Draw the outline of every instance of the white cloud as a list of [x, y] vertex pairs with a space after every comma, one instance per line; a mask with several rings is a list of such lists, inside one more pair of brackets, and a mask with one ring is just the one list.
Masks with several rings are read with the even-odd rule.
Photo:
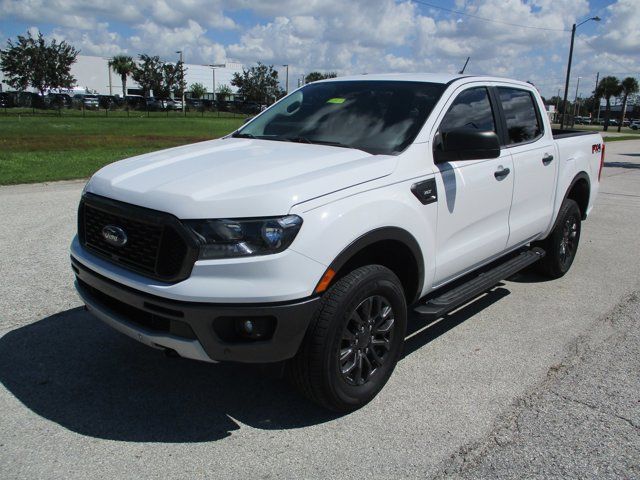
[[[393, 71], [458, 71], [468, 56], [472, 57], [466, 72], [509, 76], [532, 81], [548, 93], [562, 86], [571, 25], [596, 13], [590, 11], [589, 0], [455, 0], [453, 8], [469, 15], [461, 15], [432, 8], [406, 0], [275, 0], [258, 2], [247, 0], [107, 0], [92, 3], [81, 0], [0, 0], [0, 10], [9, 21], [27, 25], [51, 24], [56, 26], [50, 33], [70, 41], [85, 53], [106, 56], [121, 52], [159, 55], [167, 60], [176, 59], [175, 50], [183, 50], [188, 63], [218, 63], [231, 59], [249, 63], [260, 61], [277, 65], [289, 63], [292, 86], [296, 75], [313, 70], [337, 70], [340, 74]], [[588, 77], [598, 71], [639, 70], [640, 32], [640, 11], [635, 0], [619, 0], [598, 12], [603, 18], [595, 36], [577, 36], [573, 73]], [[597, 47], [594, 51], [584, 40]], [[473, 16], [493, 20], [487, 22]]]

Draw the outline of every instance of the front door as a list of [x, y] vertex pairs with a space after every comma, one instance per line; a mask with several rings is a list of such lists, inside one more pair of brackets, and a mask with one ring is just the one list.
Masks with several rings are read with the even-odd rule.
[[[436, 182], [438, 194], [438, 208], [436, 258], [435, 287], [500, 254], [505, 250], [509, 234], [509, 214], [514, 183], [513, 164], [510, 152], [503, 148], [499, 157], [477, 160], [445, 162], [436, 164]], [[487, 87], [468, 87], [458, 93], [441, 121], [434, 139], [434, 144], [437, 149], [439, 136], [451, 129], [463, 127], [496, 132], [496, 120]]]

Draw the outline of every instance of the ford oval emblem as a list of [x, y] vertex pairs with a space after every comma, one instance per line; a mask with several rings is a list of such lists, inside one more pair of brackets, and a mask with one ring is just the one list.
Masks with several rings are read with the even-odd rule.
[[106, 225], [102, 230], [102, 235], [105, 241], [109, 244], [116, 247], [120, 247], [124, 246], [128, 242], [128, 238], [125, 231], [121, 228], [117, 226], [111, 225]]

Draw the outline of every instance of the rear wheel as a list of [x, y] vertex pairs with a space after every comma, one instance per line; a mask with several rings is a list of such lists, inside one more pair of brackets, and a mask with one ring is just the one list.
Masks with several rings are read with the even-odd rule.
[[581, 227], [581, 213], [576, 201], [569, 199], [565, 199], [560, 209], [555, 227], [547, 239], [538, 244], [546, 251], [546, 255], [537, 265], [540, 272], [551, 278], [560, 278], [568, 272], [574, 260], [579, 243]]
[[378, 265], [369, 265], [355, 270], [335, 283], [325, 294], [298, 354], [289, 362], [288, 370], [291, 380], [304, 395], [324, 407], [339, 412], [348, 412], [361, 407], [374, 398], [387, 382], [400, 356], [406, 330], [407, 309], [402, 286], [395, 274], [385, 267]]

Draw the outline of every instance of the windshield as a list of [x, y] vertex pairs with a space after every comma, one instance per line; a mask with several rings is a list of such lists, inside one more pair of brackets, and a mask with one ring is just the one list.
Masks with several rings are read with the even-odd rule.
[[444, 84], [400, 81], [333, 81], [324, 83], [312, 83], [293, 93], [236, 132], [233, 136], [271, 140], [321, 144], [360, 149], [374, 154], [392, 154], [401, 152], [413, 141], [445, 88]]

